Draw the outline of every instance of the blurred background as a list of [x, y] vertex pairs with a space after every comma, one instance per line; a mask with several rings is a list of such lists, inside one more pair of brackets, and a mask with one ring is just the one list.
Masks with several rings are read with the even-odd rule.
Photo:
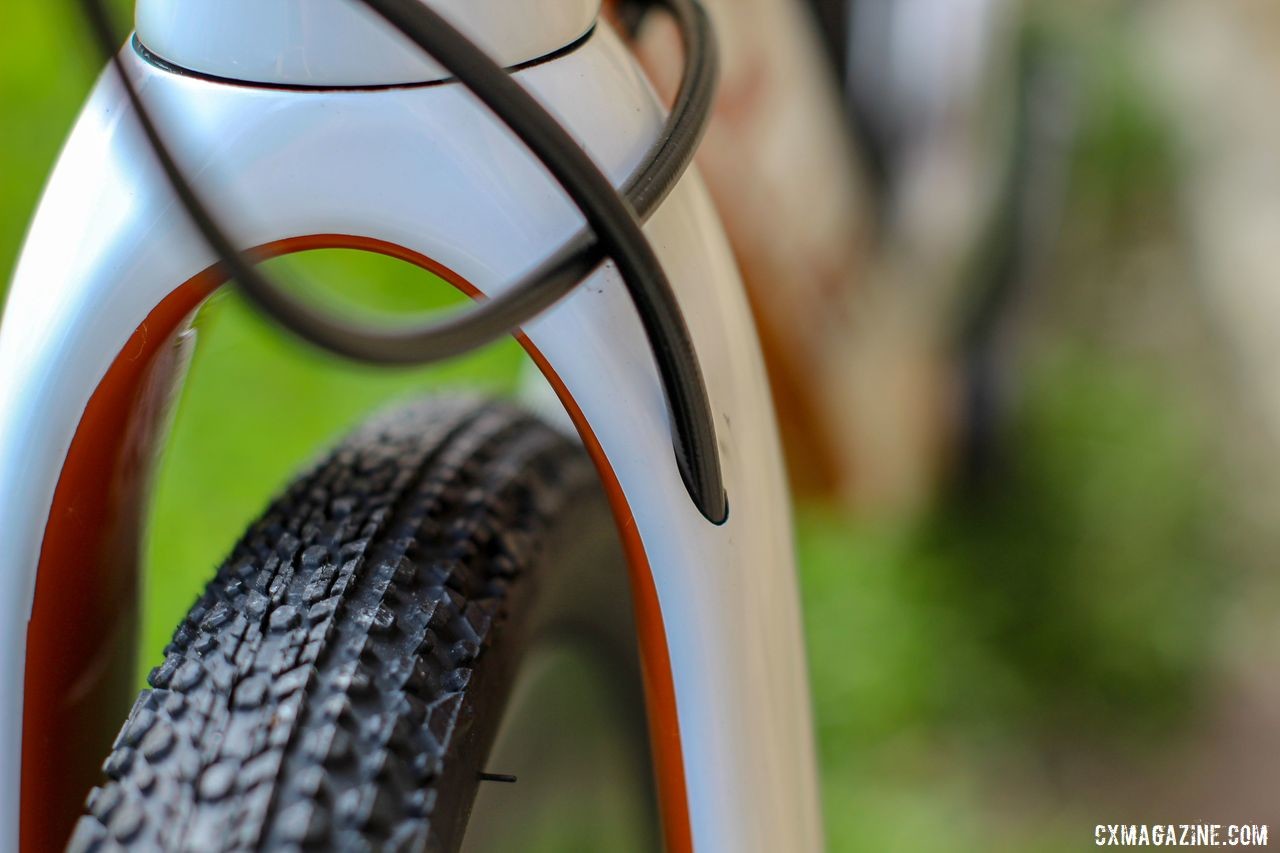
[[[832, 849], [1076, 849], [1092, 843], [1095, 823], [1280, 823], [1280, 650], [1277, 510], [1280, 496], [1280, 333], [1280, 7], [1264, 1], [858, 0], [850, 7], [818, 1], [803, 25], [801, 82], [774, 95], [828, 115], [845, 186], [827, 219], [843, 228], [829, 282], [848, 312], [823, 320], [823, 349], [803, 352], [761, 316], [767, 346], [823, 365], [818, 388], [791, 387], [785, 358], [770, 357], [798, 495], [796, 517], [829, 840]], [[224, 292], [199, 313], [197, 351], [156, 487], [147, 545], [145, 673], [219, 558], [291, 473], [375, 406], [418, 390], [463, 385], [510, 393], [523, 363], [513, 343], [428, 371], [379, 371], [330, 360], [292, 341]], [[98, 66], [69, 3], [5, 3], [0, 11], [0, 283], [8, 281], [29, 215]], [[396, 312], [451, 304], [449, 290], [391, 261], [332, 251], [284, 261], [329, 285], [325, 298]], [[743, 257], [754, 301], [779, 323], [769, 298], [812, 309], [813, 280], [779, 288], [769, 260]], [[775, 53], [729, 19], [726, 70], [725, 89], [733, 96], [742, 70]], [[705, 164], [721, 202], [749, 189], [741, 170]], [[785, 227], [782, 198], [754, 223], [728, 222], [735, 231]], [[807, 159], [804, 140], [782, 146], [789, 163]], [[802, 418], [808, 395], [836, 410]], [[821, 66], [829, 93], [805, 81]], [[824, 469], [819, 443], [842, 462]], [[786, 129], [776, 112], [761, 135]]]

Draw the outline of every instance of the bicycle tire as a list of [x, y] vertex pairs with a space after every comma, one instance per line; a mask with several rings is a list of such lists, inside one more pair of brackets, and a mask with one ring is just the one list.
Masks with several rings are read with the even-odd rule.
[[68, 846], [70, 850], [145, 849], [187, 850], [316, 849], [456, 850], [461, 844], [472, 802], [524, 649], [547, 625], [580, 619], [555, 594], [578, 585], [565, 566], [593, 567], [616, 557], [618, 547], [595, 476], [581, 446], [511, 405], [434, 399], [373, 419], [289, 487], [247, 532], [186, 616], [140, 695], [103, 766], [107, 780], [91, 792]]

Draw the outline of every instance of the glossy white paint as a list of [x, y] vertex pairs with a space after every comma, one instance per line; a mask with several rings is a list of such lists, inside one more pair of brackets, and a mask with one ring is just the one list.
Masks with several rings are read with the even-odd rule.
[[[138, 0], [135, 16], [138, 39], [154, 54], [181, 68], [228, 79], [273, 84], [328, 86], [381, 85], [428, 82], [449, 76], [421, 50], [357, 0]], [[600, 0], [430, 0], [430, 5], [508, 68], [546, 56], [576, 41], [591, 29], [599, 12]]]
[[[691, 505], [676, 469], [662, 392], [640, 323], [616, 273], [608, 267], [525, 331], [554, 367], [594, 428], [626, 494], [652, 567], [671, 654], [695, 846], [699, 851], [818, 850], [821, 840], [810, 715], [787, 497], [771, 404], [756, 339], [734, 263], [700, 180], [691, 173], [647, 228], [671, 276], [710, 384], [731, 505], [728, 523], [712, 527]], [[126, 62], [183, 162], [246, 247], [302, 234], [345, 233], [398, 243], [447, 265], [493, 295], [542, 259], [580, 224], [575, 210], [537, 164], [467, 92], [456, 85], [371, 91], [293, 92], [213, 83], [159, 71], [126, 49]], [[158, 300], [213, 261], [158, 173], [115, 78], [107, 73], [79, 119], [37, 213], [10, 292], [0, 343], [0, 615], [0, 851], [16, 848], [23, 652], [39, 546], [56, 479], [79, 417], [107, 365]], [[517, 75], [558, 115], [616, 181], [632, 169], [661, 125], [662, 110], [617, 38], [603, 26], [582, 48]]]

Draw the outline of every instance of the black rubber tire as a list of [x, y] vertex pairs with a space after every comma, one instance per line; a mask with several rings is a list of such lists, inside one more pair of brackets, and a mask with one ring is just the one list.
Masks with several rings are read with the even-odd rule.
[[510, 405], [434, 399], [370, 421], [288, 489], [247, 533], [174, 633], [163, 663], [153, 670], [103, 767], [108, 781], [91, 793], [68, 849], [86, 852], [116, 848], [209, 851], [261, 849], [457, 850], [516, 669], [531, 638], [557, 621], [582, 622], [566, 593], [584, 586], [568, 569], [617, 559], [617, 544], [594, 473], [580, 446]]

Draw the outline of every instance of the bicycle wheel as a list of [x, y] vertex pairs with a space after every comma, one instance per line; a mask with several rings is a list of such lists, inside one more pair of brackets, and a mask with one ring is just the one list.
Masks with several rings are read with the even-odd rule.
[[[581, 447], [510, 405], [437, 399], [410, 406], [367, 423], [289, 488], [248, 531], [182, 622], [131, 712], [104, 765], [107, 781], [92, 792], [69, 845], [74, 851], [130, 847], [173, 850], [332, 849], [455, 850], [461, 845], [471, 808], [514, 685], [528, 675], [525, 652], [551, 638], [590, 635], [589, 649], [622, 686], [627, 734], [643, 754], [643, 724], [636, 699], [637, 667], [619, 546], [591, 465]], [[553, 728], [540, 734], [553, 742], [575, 736]], [[517, 791], [535, 800], [539, 791], [522, 778]]]

